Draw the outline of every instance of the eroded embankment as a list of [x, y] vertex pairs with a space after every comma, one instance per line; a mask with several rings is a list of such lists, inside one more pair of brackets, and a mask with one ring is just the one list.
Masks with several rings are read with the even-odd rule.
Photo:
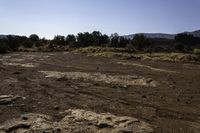
[[73, 110], [70, 109], [65, 111], [66, 115], [62, 120], [58, 122], [54, 121], [53, 120], [50, 116], [39, 114], [30, 114], [22, 115], [20, 118], [7, 121], [4, 123], [0, 125], [0, 132], [3, 133], [15, 133], [47, 133], [45, 132], [52, 133], [80, 133], [84, 132], [97, 133], [146, 133], [151, 133], [154, 131], [153, 130], [149, 124], [132, 117], [125, 117], [127, 116], [120, 117], [107, 113], [98, 114], [90, 111], [81, 110], [77, 109]]

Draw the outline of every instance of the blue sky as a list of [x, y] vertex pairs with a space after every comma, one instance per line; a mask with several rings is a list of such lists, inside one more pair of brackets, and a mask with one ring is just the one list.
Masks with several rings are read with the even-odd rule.
[[121, 35], [135, 33], [143, 32], [147, 32], [151, 33], [154, 32], [175, 33], [185, 31], [190, 31], [200, 29], [200, 0], [0, 0], [0, 34], [12, 34], [25, 35], [29, 36], [30, 34], [35, 33], [42, 37], [51, 38], [55, 35], [77, 34], [79, 32], [98, 30], [104, 33], [109, 34], [117, 32]]

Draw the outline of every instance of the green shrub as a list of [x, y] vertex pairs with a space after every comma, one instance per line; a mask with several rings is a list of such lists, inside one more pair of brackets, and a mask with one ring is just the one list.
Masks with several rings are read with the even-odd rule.
[[175, 46], [175, 50], [179, 52], [183, 52], [185, 48], [184, 45], [179, 43], [180, 44], [176, 44]]
[[23, 42], [22, 46], [26, 48], [32, 48], [34, 44], [30, 39], [26, 39], [28, 40], [25, 40], [25, 42]]
[[7, 52], [9, 48], [8, 47], [5, 43], [0, 43], [0, 55], [2, 53], [6, 53]]

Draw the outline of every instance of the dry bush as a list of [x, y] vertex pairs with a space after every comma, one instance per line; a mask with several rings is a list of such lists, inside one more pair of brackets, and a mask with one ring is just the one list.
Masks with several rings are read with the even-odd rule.
[[196, 54], [200, 55], [200, 49], [194, 49], [193, 53]]

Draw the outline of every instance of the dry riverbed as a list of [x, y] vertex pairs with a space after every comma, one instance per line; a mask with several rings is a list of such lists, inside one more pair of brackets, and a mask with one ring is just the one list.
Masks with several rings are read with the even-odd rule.
[[41, 132], [45, 131], [54, 132], [97, 132], [102, 133], [106, 132], [121, 133], [129, 132], [146, 133], [154, 132], [157, 133], [199, 133], [200, 129], [200, 64], [156, 61], [145, 61], [133, 59], [127, 60], [114, 57], [109, 58], [88, 56], [85, 54], [77, 54], [72, 52], [44, 53], [28, 53], [16, 53], [0, 55], [0, 132], [27, 132], [36, 131]]

